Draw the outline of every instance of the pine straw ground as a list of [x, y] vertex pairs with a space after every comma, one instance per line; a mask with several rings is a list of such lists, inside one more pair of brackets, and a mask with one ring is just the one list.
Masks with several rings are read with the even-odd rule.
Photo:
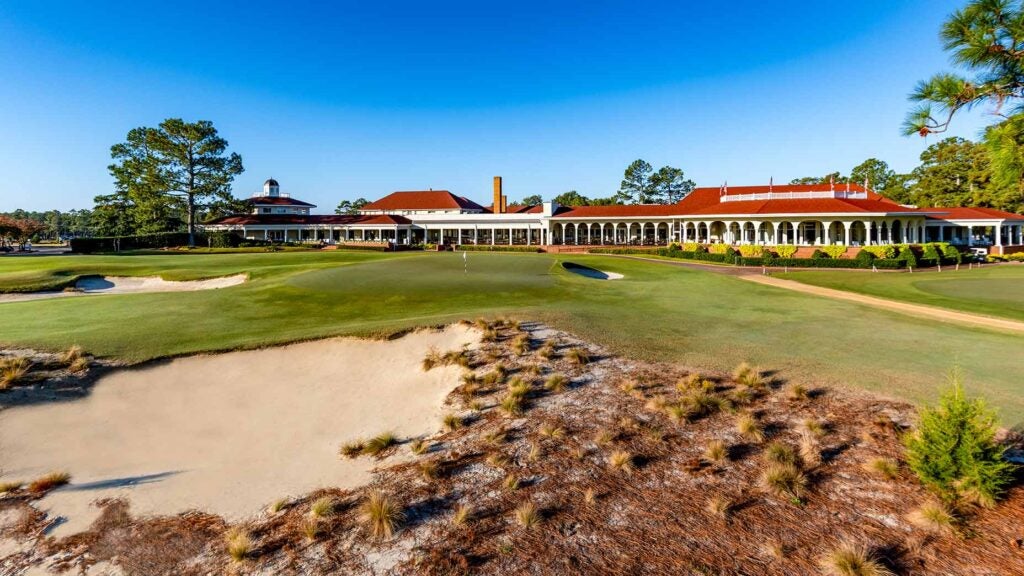
[[[465, 425], [426, 439], [427, 450], [413, 461], [387, 466], [388, 452], [411, 450], [411, 441], [388, 449], [373, 485], [355, 490], [323, 490], [276, 506], [238, 527], [201, 512], [154, 519], [131, 518], [125, 502], [110, 502], [91, 531], [61, 540], [38, 536], [46, 522], [24, 498], [3, 499], [0, 512], [24, 511], [20, 520], [5, 535], [36, 539], [30, 551], [0, 563], [0, 572], [30, 561], [54, 568], [73, 568], [109, 560], [129, 574], [464, 574], [819, 574], [821, 557], [842, 542], [861, 543], [897, 574], [1024, 574], [1024, 489], [1018, 484], [995, 509], [974, 511], [952, 534], [930, 533], [912, 524], [906, 515], [929, 498], [901, 462], [893, 479], [864, 469], [873, 458], [902, 458], [900, 435], [912, 423], [910, 406], [850, 392], [814, 390], [805, 395], [767, 374], [763, 384], [742, 385], [723, 375], [706, 375], [709, 385], [676, 367], [633, 363], [589, 346], [590, 363], [576, 363], [574, 352], [588, 345], [540, 326], [505, 322], [483, 331], [492, 341], [463, 359], [482, 378], [500, 361], [508, 370], [505, 376], [462, 386], [448, 400]], [[760, 485], [768, 445], [778, 441], [796, 449], [804, 436], [812, 437], [797, 464], [808, 480], [803, 493], [775, 495]], [[370, 489], [380, 490], [400, 506], [403, 517], [391, 539], [374, 538], [361, 518], [361, 508]], [[523, 414], [509, 417], [498, 406], [516, 376], [530, 383]], [[741, 436], [736, 421], [750, 415], [760, 424], [765, 439]], [[524, 528], [515, 511], [526, 503], [535, 505], [539, 521]], [[711, 441], [725, 442], [728, 457], [716, 463], [703, 456]], [[568, 386], [562, 391], [547, 391], [542, 383], [555, 373], [566, 375]], [[706, 414], [690, 408], [674, 420], [671, 405], [693, 406], [695, 397], [705, 398]], [[709, 500], [725, 498], [732, 503], [725, 515], [709, 510]], [[615, 452], [625, 452], [632, 471], [608, 464]], [[473, 509], [461, 525], [451, 521], [461, 505]], [[817, 437], [805, 431], [809, 420], [822, 425]], [[524, 333], [529, 340], [521, 354], [513, 349]], [[238, 544], [235, 561], [229, 556], [228, 542]], [[546, 343], [554, 344], [554, 355], [543, 358]]]

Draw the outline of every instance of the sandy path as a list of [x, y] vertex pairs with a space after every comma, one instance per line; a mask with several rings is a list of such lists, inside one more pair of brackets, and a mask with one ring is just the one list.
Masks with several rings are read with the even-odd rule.
[[915, 316], [1002, 330], [1024, 333], [1024, 322], [972, 314], [941, 308], [886, 299], [840, 290], [816, 286], [793, 281], [755, 274], [738, 276], [744, 280], [810, 294], [859, 303]]
[[66, 535], [87, 528], [98, 512], [90, 503], [101, 497], [129, 496], [134, 511], [145, 514], [171, 514], [190, 509], [202, 509], [236, 519], [258, 512], [269, 503], [286, 496], [297, 496], [323, 486], [351, 487], [369, 480], [373, 459], [342, 460], [336, 453], [341, 442], [390, 430], [406, 438], [438, 431], [444, 397], [458, 384], [458, 367], [438, 368], [424, 374], [419, 365], [430, 346], [444, 351], [474, 344], [479, 337], [469, 328], [454, 326], [442, 331], [419, 331], [391, 341], [330, 339], [261, 350], [182, 358], [146, 368], [114, 372], [102, 378], [89, 396], [79, 401], [10, 408], [0, 413], [0, 459], [3, 463], [1, 480], [27, 480], [52, 470], [70, 471], [74, 483], [45, 497], [38, 505], [66, 521], [54, 529], [54, 535]]
[[0, 294], [0, 303], [26, 301], [53, 298], [106, 294], [121, 294], [163, 292], [182, 292], [226, 288], [244, 283], [247, 279], [246, 273], [223, 277], [191, 281], [170, 281], [157, 277], [111, 277], [89, 276], [79, 279], [75, 285], [76, 291], [47, 291], [27, 293]]

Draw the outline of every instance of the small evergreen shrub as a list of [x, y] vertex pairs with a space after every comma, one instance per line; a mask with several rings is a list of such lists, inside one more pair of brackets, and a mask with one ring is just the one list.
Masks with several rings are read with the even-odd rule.
[[811, 258], [816, 260], [825, 259], [829, 258], [829, 255], [820, 249], [815, 249], [812, 254]]
[[845, 254], [848, 248], [844, 245], [830, 245], [822, 248], [822, 251], [826, 253], [830, 258], [835, 259], [841, 258], [843, 254]]
[[791, 258], [795, 255], [797, 251], [797, 247], [794, 245], [780, 245], [775, 247], [774, 252], [781, 258], [786, 259]]
[[937, 406], [923, 408], [920, 413], [917, 429], [906, 438], [907, 463], [924, 485], [933, 491], [946, 503], [972, 502], [988, 506], [993, 505], [1011, 482], [1015, 467], [1003, 458], [1005, 449], [994, 440], [997, 428], [995, 416], [982, 399], [966, 397], [959, 372], [955, 369], [950, 378], [950, 388], [941, 395]]

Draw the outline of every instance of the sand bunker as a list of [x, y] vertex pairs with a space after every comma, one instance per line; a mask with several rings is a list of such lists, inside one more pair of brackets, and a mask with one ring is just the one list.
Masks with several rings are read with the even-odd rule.
[[224, 288], [241, 284], [247, 280], [247, 274], [236, 274], [238, 275], [203, 280], [187, 281], [170, 281], [157, 277], [115, 277], [87, 276], [77, 280], [74, 291], [48, 291], [19, 294], [0, 294], [0, 302], [14, 302], [52, 298], [104, 294], [122, 294], [160, 292], [181, 292]]
[[391, 430], [405, 439], [438, 431], [444, 398], [458, 383], [460, 368], [452, 366], [423, 372], [419, 364], [432, 345], [442, 351], [476, 345], [477, 332], [455, 325], [442, 331], [419, 331], [391, 341], [331, 339], [260, 350], [182, 358], [151, 367], [114, 372], [100, 379], [89, 396], [79, 401], [10, 408], [0, 413], [0, 452], [3, 464], [1, 480], [28, 480], [55, 469], [72, 473], [72, 484], [54, 492], [38, 503], [40, 508], [65, 519], [51, 531], [59, 537], [85, 529], [98, 514], [95, 499], [127, 496], [135, 513], [172, 514], [190, 509], [201, 509], [237, 519], [256, 513], [278, 498], [300, 495], [325, 486], [352, 487], [366, 482], [375, 463], [372, 459], [341, 460], [337, 451], [342, 442]]
[[574, 273], [588, 278], [602, 280], [613, 280], [622, 279], [624, 276], [618, 273], [601, 271], [597, 269], [569, 262], [565, 262], [561, 265], [567, 270]]

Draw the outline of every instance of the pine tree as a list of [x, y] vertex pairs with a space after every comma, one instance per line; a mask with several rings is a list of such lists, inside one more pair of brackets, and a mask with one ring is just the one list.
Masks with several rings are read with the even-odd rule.
[[921, 409], [918, 428], [906, 438], [908, 465], [922, 482], [949, 504], [971, 502], [987, 506], [993, 505], [1012, 480], [1014, 466], [1003, 458], [1004, 448], [996, 442], [996, 417], [981, 398], [966, 398], [958, 369], [950, 375], [950, 389], [941, 394], [938, 406]]

